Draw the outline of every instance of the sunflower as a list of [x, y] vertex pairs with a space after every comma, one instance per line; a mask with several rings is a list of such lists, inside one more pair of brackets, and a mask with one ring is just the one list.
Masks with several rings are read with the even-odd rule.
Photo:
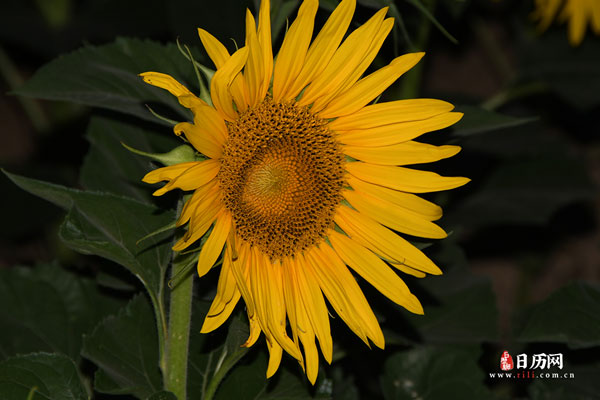
[[569, 41], [572, 46], [578, 46], [583, 40], [588, 23], [596, 35], [600, 35], [600, 1], [596, 0], [535, 0], [535, 9], [532, 15], [534, 19], [539, 21], [539, 28], [542, 32], [548, 28], [560, 10], [557, 18], [560, 23], [568, 22], [568, 37]]
[[183, 207], [176, 225], [188, 225], [187, 232], [172, 248], [179, 252], [204, 237], [196, 268], [200, 277], [209, 272], [223, 252], [217, 292], [201, 331], [212, 332], [226, 321], [242, 296], [246, 305], [250, 334], [244, 346], [252, 346], [263, 332], [269, 351], [267, 378], [277, 371], [284, 350], [298, 361], [313, 384], [317, 378], [319, 360], [317, 343], [327, 363], [332, 361], [332, 342], [327, 301], [347, 325], [362, 341], [384, 348], [384, 335], [350, 268], [394, 302], [417, 314], [423, 314], [422, 305], [392, 268], [417, 277], [442, 272], [426, 255], [394, 231], [425, 238], [442, 239], [447, 234], [433, 222], [442, 216], [440, 207], [413, 194], [453, 189], [469, 181], [463, 177], [444, 177], [432, 172], [410, 169], [406, 165], [428, 163], [452, 156], [461, 149], [456, 146], [435, 146], [413, 141], [418, 135], [450, 126], [462, 117], [448, 102], [430, 99], [402, 100], [371, 104], [383, 91], [423, 57], [423, 53], [405, 54], [373, 73], [362, 78], [394, 24], [385, 7], [343, 40], [355, 10], [355, 0], [342, 0], [311, 43], [318, 0], [304, 0], [287, 32], [275, 61], [272, 54], [269, 0], [261, 1], [257, 25], [251, 12], [246, 13], [246, 44], [231, 55], [220, 42], [203, 29], [198, 30], [202, 44], [217, 68], [210, 82], [211, 105], [197, 97], [170, 76], [152, 71], [140, 74], [147, 83], [167, 90], [194, 113], [194, 123], [182, 122], [173, 127], [176, 134], [184, 136], [207, 159], [196, 162], [185, 162], [154, 170], [144, 177], [145, 183], [169, 182], [153, 194], [160, 195], [172, 189], [194, 191]]

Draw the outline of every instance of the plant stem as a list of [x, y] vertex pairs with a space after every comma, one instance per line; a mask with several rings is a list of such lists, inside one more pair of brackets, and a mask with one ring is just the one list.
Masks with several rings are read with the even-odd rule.
[[163, 298], [162, 293], [159, 293], [159, 298], [149, 293], [153, 306], [157, 327], [158, 338], [159, 348], [159, 366], [164, 375], [166, 372], [166, 357], [165, 353], [166, 339], [168, 333], [166, 317], [164, 305], [164, 301], [159, 300]]
[[[189, 335], [191, 320], [193, 285], [193, 273], [189, 273], [183, 277], [179, 276], [177, 285], [172, 288], [170, 298], [169, 328], [166, 346], [166, 361], [165, 370], [163, 370], [165, 382], [165, 388], [175, 394], [178, 400], [187, 400], [187, 373], [189, 341]], [[179, 257], [174, 260], [172, 268], [172, 279], [177, 276], [181, 270], [186, 269], [190, 261], [189, 257], [183, 258]]]
[[224, 348], [224, 352], [221, 356], [219, 361], [214, 375], [210, 381], [206, 390], [204, 396], [203, 400], [212, 400], [215, 394], [218, 387], [225, 376], [234, 365], [245, 355], [248, 350], [247, 348], [240, 348], [236, 351], [228, 355], [227, 354], [226, 348]]
[[[401, 99], [410, 99], [418, 97], [420, 89], [424, 63], [422, 61], [416, 65], [402, 77], [399, 94]], [[426, 48], [431, 32], [431, 21], [424, 15], [422, 15], [422, 20], [417, 33], [417, 37], [409, 51], [422, 51]], [[435, 0], [431, 0], [425, 3], [432, 15], [435, 9]]]

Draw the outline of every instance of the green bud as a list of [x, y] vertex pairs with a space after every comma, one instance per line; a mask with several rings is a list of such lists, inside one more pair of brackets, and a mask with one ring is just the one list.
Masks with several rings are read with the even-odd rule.
[[124, 147], [132, 153], [147, 157], [153, 160], [161, 163], [166, 166], [187, 162], [199, 161], [204, 159], [204, 157], [200, 155], [189, 145], [181, 145], [166, 153], [150, 153], [135, 149], [122, 142], [121, 143]]

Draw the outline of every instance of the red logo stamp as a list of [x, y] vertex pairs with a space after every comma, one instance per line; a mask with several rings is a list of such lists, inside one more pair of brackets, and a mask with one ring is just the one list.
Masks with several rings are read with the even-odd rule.
[[504, 351], [500, 359], [500, 366], [501, 370], [506, 371], [511, 370], [515, 367], [514, 366], [513, 360], [510, 354], [506, 351]]

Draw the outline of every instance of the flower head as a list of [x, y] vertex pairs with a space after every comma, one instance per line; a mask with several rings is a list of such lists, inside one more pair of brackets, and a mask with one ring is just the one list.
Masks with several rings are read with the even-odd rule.
[[447, 234], [433, 222], [443, 215], [438, 206], [413, 194], [457, 188], [469, 180], [461, 177], [443, 177], [435, 173], [411, 169], [405, 165], [428, 163], [452, 156], [461, 149], [455, 146], [434, 146], [413, 141], [418, 135], [450, 126], [462, 118], [448, 102], [430, 99], [403, 100], [371, 104], [384, 90], [420, 60], [424, 53], [405, 54], [377, 71], [363, 77], [393, 25], [384, 8], [343, 40], [355, 10], [355, 0], [343, 0], [311, 43], [318, 0], [305, 0], [288, 30], [275, 62], [272, 54], [269, 1], [262, 0], [257, 26], [251, 12], [246, 13], [246, 45], [230, 55], [224, 46], [206, 31], [199, 29], [201, 41], [217, 69], [210, 83], [212, 105], [201, 100], [170, 76], [154, 72], [140, 74], [146, 82], [168, 90], [195, 114], [193, 123], [181, 122], [173, 129], [209, 159], [167, 166], [146, 174], [144, 182], [169, 181], [154, 194], [159, 195], [176, 188], [193, 193], [180, 214], [177, 225], [188, 224], [187, 232], [172, 248], [179, 252], [205, 236], [198, 260], [198, 274], [203, 277], [224, 253], [217, 291], [201, 331], [214, 331], [228, 318], [241, 297], [245, 302], [251, 331], [245, 346], [252, 346], [263, 332], [270, 352], [267, 376], [271, 376], [278, 368], [284, 350], [299, 361], [313, 384], [318, 374], [317, 340], [325, 360], [331, 363], [332, 347], [328, 309], [324, 298], [358, 337], [383, 349], [384, 339], [380, 326], [348, 266], [394, 302], [417, 314], [424, 313], [419, 301], [393, 269], [418, 277], [442, 272], [428, 257], [394, 231], [426, 238], [443, 238]]
[[568, 22], [568, 37], [569, 41], [572, 46], [578, 46], [584, 38], [588, 22], [596, 35], [600, 35], [600, 1], [596, 0], [536, 0], [535, 3], [536, 8], [532, 15], [534, 19], [539, 20], [539, 28], [542, 32], [547, 29], [556, 17], [560, 23]]

